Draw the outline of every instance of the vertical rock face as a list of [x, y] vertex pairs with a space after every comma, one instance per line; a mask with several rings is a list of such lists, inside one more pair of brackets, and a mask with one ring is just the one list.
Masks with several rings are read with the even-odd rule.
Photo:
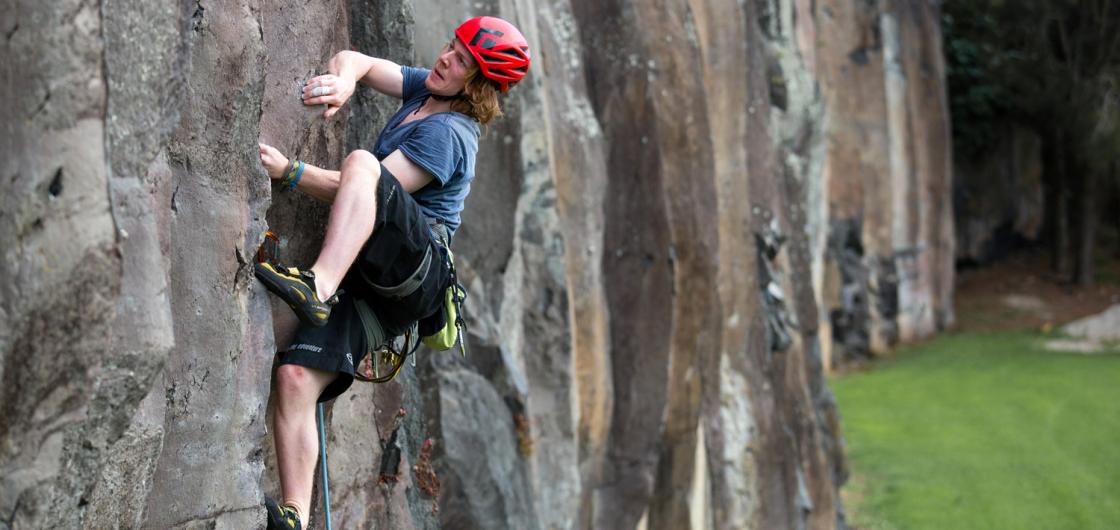
[[365, 90], [333, 121], [298, 103], [297, 91], [336, 51], [351, 48], [398, 62], [429, 66], [454, 26], [471, 15], [490, 12], [516, 22], [533, 48], [533, 73], [502, 101], [506, 116], [484, 130], [475, 183], [455, 244], [458, 268], [469, 293], [469, 357], [420, 351], [416, 366], [384, 386], [357, 385], [326, 408], [333, 523], [340, 528], [703, 529], [844, 527], [837, 489], [845, 477], [836, 410], [822, 376], [826, 365], [932, 332], [950, 320], [953, 234], [948, 200], [949, 158], [936, 7], [927, 2], [542, 0], [335, 2], [148, 3], [104, 0], [100, 4], [15, 2], [2, 26], [12, 105], [5, 105], [0, 303], [0, 528], [263, 528], [262, 495], [278, 493], [267, 408], [273, 351], [289, 339], [295, 319], [252, 279], [249, 266], [266, 227], [279, 233], [284, 256], [300, 265], [314, 259], [328, 208], [298, 194], [270, 188], [257, 158], [257, 140], [320, 166], [336, 168], [350, 149], [369, 148], [397, 102]]
[[190, 79], [203, 79], [207, 82], [188, 81], [183, 97], [180, 120], [167, 144], [169, 201], [163, 207], [171, 209], [169, 232], [170, 290], [175, 346], [164, 368], [162, 394], [165, 398], [163, 451], [157, 462], [143, 524], [156, 528], [206, 524], [218, 528], [247, 528], [256, 524], [264, 424], [271, 332], [267, 299], [252, 279], [250, 267], [264, 224], [268, 193], [255, 152], [262, 97], [264, 72], [258, 66], [265, 58], [256, 3], [242, 2], [224, 5], [225, 14], [202, 2], [191, 12]]
[[[5, 278], [0, 289], [0, 481], [0, 519], [10, 528], [78, 528], [101, 466], [126, 427], [133, 410], [148, 387], [171, 338], [138, 333], [119, 346], [115, 344], [114, 309], [125, 320], [134, 309], [124, 298], [143, 292], [123, 281], [123, 272], [134, 268], [118, 253], [125, 223], [115, 220], [108, 185], [106, 98], [103, 29], [98, 6], [75, 1], [49, 5], [35, 2], [10, 2], [5, 5], [4, 42], [5, 96], [11, 104], [4, 105], [3, 197], [0, 207], [0, 270]], [[155, 358], [143, 356], [146, 339], [154, 339]]]
[[824, 130], [826, 150], [821, 176], [827, 191], [827, 202], [809, 205], [828, 211], [829, 229], [820, 275], [819, 300], [824, 324], [826, 363], [835, 363], [887, 349], [899, 342], [929, 336], [953, 321], [952, 300], [954, 237], [951, 203], [951, 155], [938, 8], [935, 3], [914, 1], [817, 2], [818, 75], [827, 118]]

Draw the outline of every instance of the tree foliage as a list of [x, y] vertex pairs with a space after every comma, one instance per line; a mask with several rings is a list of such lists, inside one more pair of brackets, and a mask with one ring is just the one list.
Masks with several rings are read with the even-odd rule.
[[1092, 283], [1094, 248], [1102, 195], [1115, 191], [1120, 151], [1120, 0], [945, 0], [942, 13], [955, 154], [963, 160], [976, 160], [998, 151], [1000, 137], [1011, 123], [1033, 128], [1044, 141], [1048, 226], [1057, 270], [1072, 274], [1079, 283]]
[[954, 148], [965, 157], [984, 152], [990, 148], [1007, 121], [1021, 122], [1039, 129], [1060, 127], [1080, 137], [1079, 146], [1092, 143], [1086, 134], [1113, 134], [1111, 120], [1100, 112], [1112, 107], [1103, 103], [1116, 98], [1117, 51], [1120, 46], [1120, 0], [947, 0], [943, 6], [943, 27], [947, 60], [951, 110], [954, 121]]

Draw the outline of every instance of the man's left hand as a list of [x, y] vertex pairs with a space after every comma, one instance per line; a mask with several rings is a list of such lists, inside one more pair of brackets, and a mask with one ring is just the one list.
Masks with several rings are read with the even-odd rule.
[[332, 74], [327, 74], [310, 79], [304, 86], [302, 95], [303, 103], [308, 106], [321, 105], [327, 105], [328, 109], [324, 113], [324, 117], [329, 118], [335, 114], [348, 100], [352, 95], [355, 89], [355, 81]]

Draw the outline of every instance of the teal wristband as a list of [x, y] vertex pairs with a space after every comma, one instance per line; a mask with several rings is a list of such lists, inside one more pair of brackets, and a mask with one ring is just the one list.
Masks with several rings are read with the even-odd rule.
[[288, 182], [288, 189], [294, 189], [300, 180], [303, 172], [305, 168], [305, 164], [301, 160], [296, 160], [292, 167], [296, 168], [294, 177]]
[[294, 178], [297, 164], [298, 160], [293, 160], [290, 164], [284, 173], [284, 175], [279, 184], [282, 188], [284, 187], [288, 187]]

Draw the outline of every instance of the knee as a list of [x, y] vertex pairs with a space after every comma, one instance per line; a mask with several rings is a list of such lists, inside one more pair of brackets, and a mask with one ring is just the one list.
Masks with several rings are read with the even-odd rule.
[[344, 161], [341, 172], [342, 174], [341, 178], [348, 180], [355, 178], [371, 178], [375, 183], [380, 176], [381, 168], [379, 160], [370, 152], [363, 150], [355, 150], [348, 155]]
[[276, 373], [276, 389], [281, 399], [297, 397], [314, 391], [314, 383], [311, 371], [303, 366], [292, 364], [283, 364], [278, 367]]
[[379, 162], [375, 156], [368, 151], [359, 149], [348, 154], [344, 162], [344, 167], [350, 165], [373, 166], [379, 166]]

